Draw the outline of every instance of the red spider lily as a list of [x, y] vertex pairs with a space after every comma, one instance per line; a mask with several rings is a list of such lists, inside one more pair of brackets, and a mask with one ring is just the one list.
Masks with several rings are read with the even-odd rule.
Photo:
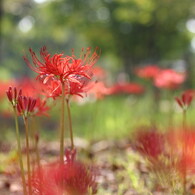
[[26, 117], [30, 114], [34, 112], [34, 110], [36, 103], [36, 99], [29, 97], [23, 96], [19, 96], [18, 99], [17, 109], [19, 113], [20, 114], [21, 114], [25, 117]]
[[153, 130], [144, 130], [142, 129], [137, 132], [135, 140], [135, 144], [136, 148], [139, 152], [147, 157], [154, 159], [157, 159], [159, 155], [161, 155], [164, 151], [165, 143], [165, 139], [164, 135], [157, 131], [152, 129]]
[[189, 91], [184, 91], [186, 92], [183, 92], [182, 96], [180, 97], [181, 98], [177, 97], [175, 99], [180, 107], [185, 110], [189, 107], [191, 103], [193, 98], [191, 93], [187, 92]]
[[40, 51], [41, 60], [39, 60], [34, 52], [30, 48], [30, 52], [32, 57], [33, 65], [31, 65], [29, 61], [25, 56], [24, 59], [30, 68], [34, 71], [39, 74], [38, 77], [40, 77], [44, 76], [44, 83], [46, 83], [51, 77], [55, 77], [59, 78], [61, 82], [66, 82], [64, 81], [68, 80], [72, 82], [80, 82], [73, 76], [78, 75], [83, 76], [87, 78], [91, 78], [89, 74], [92, 67], [96, 62], [99, 56], [98, 55], [96, 51], [91, 55], [91, 49], [89, 48], [86, 49], [86, 53], [83, 48], [82, 51], [81, 57], [77, 59], [74, 54], [73, 52], [71, 56], [67, 56], [63, 57], [63, 54], [56, 54], [52, 56], [47, 51], [46, 47], [42, 47]]
[[154, 80], [154, 82], [155, 86], [159, 88], [172, 89], [178, 88], [185, 80], [186, 76], [184, 73], [179, 73], [171, 69], [164, 69], [166, 70], [161, 70], [156, 76]]
[[81, 85], [77, 85], [79, 84], [73, 82], [69, 82], [69, 83], [68, 87], [66, 84], [65, 89], [65, 94], [68, 95], [76, 95], [82, 97], [84, 96], [82, 94], [86, 92], [87, 90], [86, 84], [84, 81]]
[[[70, 81], [66, 83], [65, 84], [65, 95], [69, 96], [70, 95], [76, 95], [82, 97], [83, 97], [83, 94], [87, 92], [89, 90], [89, 86], [90, 80], [86, 78], [81, 76], [77, 76], [77, 81], [78, 79], [79, 83], [72, 82]], [[62, 94], [62, 86], [60, 81], [59, 80], [51, 79], [45, 84], [43, 84], [43, 89], [44, 93], [47, 97], [51, 97], [55, 99], [57, 97], [61, 96]]]
[[195, 173], [195, 132], [192, 127], [191, 129], [189, 128], [190, 129], [180, 130], [181, 129], [177, 130], [171, 131], [167, 134], [167, 138], [168, 142], [172, 155], [174, 155], [178, 161], [178, 168], [181, 173], [185, 170], [186, 170], [190, 173]]
[[19, 92], [16, 87], [12, 88], [13, 87], [9, 87], [9, 88], [6, 92], [8, 99], [14, 107], [16, 106], [18, 102], [18, 98], [22, 95], [22, 91], [20, 88]]
[[148, 65], [146, 66], [137, 68], [135, 71], [135, 72], [137, 75], [138, 76], [141, 78], [148, 79], [154, 79], [158, 73], [159, 73], [160, 69], [158, 66], [154, 65]]
[[51, 97], [55, 99], [57, 97], [61, 96], [62, 92], [61, 83], [59, 80], [54, 79], [50, 79], [49, 81], [48, 79], [48, 82], [44, 84], [42, 82], [42, 89], [43, 95], [44, 95], [49, 98]]
[[144, 92], [144, 90], [143, 86], [139, 85], [141, 84], [133, 83], [119, 83], [117, 84], [116, 84], [112, 87], [110, 89], [110, 94], [118, 94], [122, 93], [133, 94], [140, 94]]
[[61, 195], [65, 194], [72, 195], [87, 195], [89, 192], [89, 188], [93, 194], [95, 194], [97, 190], [97, 186], [95, 180], [95, 176], [93, 170], [92, 170], [83, 164], [78, 161], [75, 160], [75, 153], [70, 151], [66, 152], [66, 162], [63, 164], [56, 163], [44, 166], [35, 171], [32, 175], [31, 181], [33, 192], [33, 194], [38, 195]]

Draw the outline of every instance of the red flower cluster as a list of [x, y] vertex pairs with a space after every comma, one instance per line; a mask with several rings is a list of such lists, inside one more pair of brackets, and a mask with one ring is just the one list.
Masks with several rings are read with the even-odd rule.
[[38, 195], [61, 195], [65, 194], [72, 195], [86, 195], [90, 192], [89, 191], [93, 194], [95, 194], [97, 190], [97, 185], [95, 181], [95, 172], [90, 168], [86, 166], [80, 162], [75, 160], [75, 151], [66, 150], [65, 155], [66, 156], [66, 160], [65, 164], [56, 163], [48, 165], [45, 166], [38, 169], [32, 174], [31, 183], [33, 191], [33, 194]]
[[182, 73], [179, 73], [171, 69], [164, 69], [166, 70], [161, 70], [157, 76], [156, 76], [154, 81], [154, 85], [159, 88], [172, 89], [178, 88], [181, 84], [185, 81], [186, 75]]
[[72, 56], [67, 56], [63, 57], [63, 54], [56, 54], [52, 56], [47, 52], [46, 47], [43, 47], [40, 52], [41, 60], [39, 60], [35, 53], [30, 48], [30, 53], [32, 57], [33, 65], [31, 65], [28, 59], [25, 56], [24, 59], [30, 68], [34, 71], [39, 74], [38, 76], [44, 84], [52, 85], [53, 86], [48, 86], [49, 90], [50, 97], [55, 97], [60, 94], [60, 88], [59, 84], [64, 83], [66, 89], [66, 93], [70, 95], [80, 95], [84, 90], [84, 86], [88, 84], [88, 80], [90, 80], [93, 74], [92, 68], [95, 63], [99, 57], [97, 53], [97, 48], [91, 56], [91, 49], [87, 48], [85, 52], [83, 48], [80, 58], [76, 58], [73, 51]]
[[8, 99], [14, 108], [16, 108], [19, 114], [25, 116], [23, 117], [28, 117], [30, 114], [34, 114], [39, 113], [36, 111], [36, 113], [35, 112], [35, 109], [40, 111], [41, 106], [43, 110], [44, 105], [41, 105], [40, 100], [38, 105], [36, 105], [37, 101], [37, 99], [35, 98], [24, 96], [22, 95], [22, 91], [20, 88], [19, 92], [15, 86], [12, 90], [12, 87], [9, 87], [9, 88], [6, 92]]
[[187, 76], [183, 73], [176, 72], [175, 70], [171, 69], [162, 69], [155, 65], [149, 65], [144, 67], [138, 68], [135, 71], [135, 72], [140, 78], [149, 79], [151, 79], [156, 87], [160, 88], [169, 89], [173, 89], [177, 88], [185, 81], [186, 77]]

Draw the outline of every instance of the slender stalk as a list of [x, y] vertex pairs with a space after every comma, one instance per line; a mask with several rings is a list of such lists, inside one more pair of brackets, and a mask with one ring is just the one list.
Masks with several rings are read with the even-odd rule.
[[39, 169], [40, 167], [40, 156], [38, 148], [38, 139], [35, 134], [35, 148], [36, 158], [36, 162]]
[[35, 156], [34, 158], [35, 164], [36, 165], [39, 167], [40, 167], [40, 156], [38, 147], [39, 143], [39, 135], [37, 130], [38, 128], [37, 129], [36, 124], [37, 122], [35, 117], [36, 116], [32, 117], [32, 123], [31, 128], [32, 126], [31, 131], [31, 138], [33, 138], [32, 140]]
[[70, 132], [71, 146], [72, 151], [74, 148], [74, 141], [73, 137], [72, 122], [71, 113], [70, 108], [70, 104], [69, 99], [70, 98], [66, 99], [67, 108], [68, 116], [69, 128]]
[[186, 195], [186, 191], [187, 179], [187, 175], [186, 164], [186, 160], [185, 156], [186, 152], [186, 111], [184, 108], [183, 113], [183, 126], [184, 138], [183, 149], [182, 153], [184, 162], [183, 173], [183, 195]]
[[65, 88], [64, 90], [65, 85], [64, 82], [61, 82], [62, 86], [62, 93], [61, 108], [61, 121], [60, 125], [61, 123], [60, 132], [60, 162], [63, 163], [64, 161], [64, 138], [65, 128], [64, 124], [65, 120], [64, 117], [65, 119], [64, 105], [65, 107]]
[[[34, 138], [35, 144], [35, 149], [36, 161], [38, 168], [39, 171], [41, 171], [40, 158], [40, 154], [38, 148], [39, 141], [39, 137], [37, 133], [34, 137], [35, 139]], [[40, 179], [39, 177], [40, 181], [39, 183], [40, 189], [40, 195], [42, 195], [43, 187], [43, 181], [42, 174], [40, 174]]]
[[24, 168], [22, 158], [21, 146], [20, 139], [19, 129], [18, 122], [16, 107], [14, 107], [14, 116], [15, 120], [16, 136], [18, 149], [19, 161], [20, 168], [21, 172], [22, 183], [23, 187], [23, 191], [24, 195], [27, 195], [26, 183], [25, 178]]
[[30, 149], [29, 144], [29, 131], [28, 118], [26, 117], [24, 117], [25, 130], [26, 136], [25, 135], [26, 139], [26, 144], [27, 160], [27, 168], [28, 180], [29, 184], [28, 187], [29, 191], [29, 195], [33, 194], [32, 193], [31, 179], [31, 175], [30, 160], [30, 154], [29, 147]]

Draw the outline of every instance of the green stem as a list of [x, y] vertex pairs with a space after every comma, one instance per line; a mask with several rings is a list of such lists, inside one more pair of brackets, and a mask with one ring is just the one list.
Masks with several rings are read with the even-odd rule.
[[187, 175], [186, 164], [186, 160], [185, 156], [186, 152], [186, 126], [187, 128], [186, 121], [186, 111], [184, 108], [183, 113], [183, 128], [184, 136], [183, 151], [183, 155], [182, 153], [184, 162], [183, 178], [183, 195], [186, 195], [186, 191], [187, 179]]
[[30, 149], [29, 144], [29, 131], [28, 118], [26, 117], [24, 117], [25, 130], [26, 136], [25, 135], [26, 139], [26, 144], [27, 160], [27, 167], [28, 179], [28, 183], [29, 195], [33, 194], [32, 193], [31, 179], [31, 175], [30, 162], [30, 154], [29, 147]]
[[70, 132], [71, 146], [72, 151], [74, 148], [74, 142], [73, 135], [72, 124], [72, 120], [71, 116], [70, 107], [69, 99], [70, 98], [66, 99], [67, 108], [68, 116], [69, 128]]
[[65, 88], [64, 90], [65, 85], [64, 82], [61, 82], [62, 86], [62, 93], [61, 108], [61, 120], [60, 135], [60, 162], [63, 163], [64, 163], [64, 138], [65, 128], [64, 123], [65, 119], [64, 121], [65, 115], [64, 109], [65, 103]]
[[15, 120], [16, 136], [18, 148], [19, 162], [21, 173], [22, 183], [23, 187], [23, 191], [24, 195], [27, 195], [26, 183], [25, 178], [24, 168], [22, 158], [21, 145], [20, 140], [20, 136], [18, 122], [16, 107], [14, 107], [14, 116]]

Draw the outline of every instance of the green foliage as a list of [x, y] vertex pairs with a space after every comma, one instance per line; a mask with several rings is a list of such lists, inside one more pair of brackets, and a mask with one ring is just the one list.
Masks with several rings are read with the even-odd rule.
[[[161, 1], [151, 0], [87, 0], [82, 1], [78, 0], [52, 1], [48, 0], [41, 4], [31, 1], [18, 0], [14, 2], [10, 0], [4, 0], [2, 6], [3, 11], [2, 20], [2, 33], [3, 47], [1, 64], [7, 67], [10, 71], [21, 75], [30, 74], [25, 68], [22, 56], [31, 47], [38, 51], [43, 45], [47, 46], [49, 50], [57, 52], [63, 51], [70, 53], [71, 48], [79, 49], [85, 46], [90, 46], [94, 47], [99, 46], [102, 50], [102, 57], [103, 61], [102, 65], [106, 64], [106, 57], [111, 54], [120, 59], [113, 63], [113, 67], [117, 66], [121, 69], [120, 65], [117, 61], [121, 61], [125, 71], [130, 73], [135, 64], [144, 63], [157, 63], [164, 59], [170, 59], [183, 58], [184, 54], [189, 53], [190, 36], [185, 27], [187, 19], [193, 18], [194, 12], [194, 0], [181, 1], [175, 0], [165, 0]], [[28, 30], [24, 29], [29, 25], [33, 27]]]

